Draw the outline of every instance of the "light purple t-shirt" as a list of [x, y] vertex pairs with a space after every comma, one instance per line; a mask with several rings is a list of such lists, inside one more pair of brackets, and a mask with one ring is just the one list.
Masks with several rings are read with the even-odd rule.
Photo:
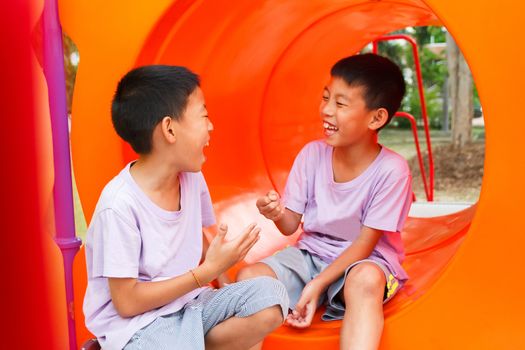
[[103, 349], [122, 349], [135, 332], [147, 325], [160, 316], [175, 312], [200, 293], [202, 288], [194, 290], [164, 306], [130, 318], [123, 318], [119, 316], [112, 302], [107, 277], [136, 278], [141, 281], [160, 281], [183, 274], [198, 266], [202, 252], [202, 227], [213, 225], [215, 221], [210, 195], [202, 173], [183, 173], [179, 174], [181, 194], [181, 209], [177, 211], [167, 211], [157, 206], [139, 187], [129, 172], [131, 162], [114, 178], [106, 185], [100, 197], [88, 230], [85, 248], [88, 276], [88, 284], [84, 301], [84, 311], [87, 328], [96, 335]]
[[407, 162], [404, 158], [386, 147], [382, 147], [381, 151], [369, 167], [356, 178], [348, 182], [338, 183], [334, 181], [332, 161], [333, 147], [321, 140], [308, 143], [300, 152], [295, 160], [287, 181], [283, 200], [287, 208], [303, 215], [303, 232], [296, 244], [298, 248], [306, 250], [330, 264], [359, 236], [362, 226], [385, 231], [369, 258], [378, 257], [388, 263], [390, 269], [398, 279], [403, 280], [409, 278], [401, 266], [404, 256], [404, 251], [400, 233], [409, 211], [412, 200], [411, 175]]

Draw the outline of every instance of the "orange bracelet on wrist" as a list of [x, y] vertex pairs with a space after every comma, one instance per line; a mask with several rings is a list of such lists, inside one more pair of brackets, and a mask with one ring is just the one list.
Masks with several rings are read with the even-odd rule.
[[193, 270], [191, 269], [189, 270], [198, 286], [198, 287], [202, 287], [202, 285], [200, 281]]

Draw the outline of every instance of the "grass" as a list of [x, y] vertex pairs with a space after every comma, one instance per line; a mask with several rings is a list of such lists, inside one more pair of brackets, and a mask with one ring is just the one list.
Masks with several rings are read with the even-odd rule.
[[[417, 154], [412, 131], [408, 129], [392, 129], [388, 128], [381, 131], [379, 135], [379, 142], [389, 148], [400, 154], [408, 160]], [[432, 148], [445, 144], [449, 144], [451, 141], [451, 133], [438, 130], [431, 130], [430, 135]], [[418, 135], [421, 151], [426, 153], [426, 141], [424, 132], [420, 131]]]
[[[413, 157], [417, 154], [412, 131], [408, 129], [401, 129], [387, 128], [379, 132], [379, 142], [405, 157], [407, 160]], [[451, 131], [431, 130], [430, 135], [432, 149], [433, 149], [441, 145], [445, 145], [451, 143], [452, 139]], [[482, 142], [485, 137], [485, 131], [484, 127], [472, 127], [472, 140], [475, 142]], [[423, 154], [427, 151], [425, 135], [423, 131], [419, 131], [418, 135], [421, 151]]]

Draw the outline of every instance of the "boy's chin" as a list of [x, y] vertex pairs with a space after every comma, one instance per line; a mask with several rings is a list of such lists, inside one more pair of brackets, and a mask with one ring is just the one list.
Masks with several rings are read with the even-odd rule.
[[348, 147], [354, 145], [356, 145], [357, 141], [353, 139], [349, 140], [350, 139], [346, 139], [339, 135], [333, 135], [329, 137], [325, 137], [325, 143], [335, 148], [338, 147]]
[[195, 166], [190, 168], [185, 171], [187, 172], [200, 172], [202, 169], [202, 165], [200, 166]]
[[324, 138], [326, 143], [331, 146], [336, 147], [340, 145], [340, 142], [339, 142], [337, 137], [334, 137], [334, 135], [327, 137]]

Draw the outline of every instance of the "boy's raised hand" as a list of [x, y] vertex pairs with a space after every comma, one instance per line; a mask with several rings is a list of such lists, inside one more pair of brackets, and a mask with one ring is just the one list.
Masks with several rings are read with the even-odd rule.
[[287, 316], [286, 323], [288, 325], [297, 328], [306, 328], [310, 326], [314, 315], [317, 308], [320, 293], [316, 286], [312, 284], [307, 284], [303, 290], [300, 298], [296, 305], [295, 309]]
[[218, 232], [217, 234], [211, 242], [206, 254], [203, 264], [213, 271], [218, 275], [222, 273], [238, 262], [244, 259], [249, 250], [255, 245], [259, 238], [261, 229], [257, 227], [255, 223], [252, 223], [241, 232], [240, 234], [230, 241], [226, 241], [225, 238], [228, 229], [227, 225], [223, 224], [219, 225]]
[[279, 195], [276, 191], [272, 190], [265, 195], [261, 197], [256, 201], [256, 205], [260, 213], [267, 218], [273, 221], [279, 220], [284, 213], [285, 207], [281, 204]]

